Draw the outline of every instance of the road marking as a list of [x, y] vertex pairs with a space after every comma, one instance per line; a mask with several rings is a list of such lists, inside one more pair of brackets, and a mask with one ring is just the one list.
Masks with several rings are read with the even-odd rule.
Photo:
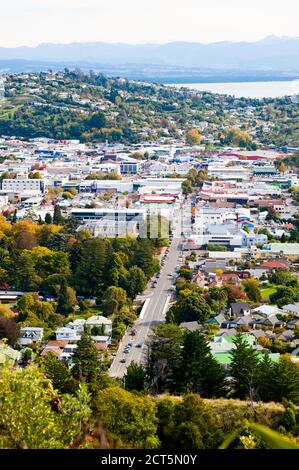
[[139, 319], [142, 319], [143, 318], [147, 307], [151, 299], [152, 298], [147, 298], [144, 303], [141, 311], [139, 317]]
[[161, 315], [163, 318], [168, 308], [171, 297], [171, 295], [168, 295], [166, 299], [166, 301]]

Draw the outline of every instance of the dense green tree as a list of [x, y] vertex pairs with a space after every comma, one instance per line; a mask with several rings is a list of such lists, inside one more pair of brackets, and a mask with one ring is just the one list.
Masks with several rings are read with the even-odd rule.
[[298, 286], [298, 282], [295, 276], [293, 276], [291, 272], [289, 270], [285, 269], [280, 269], [282, 270], [276, 270], [272, 272], [269, 278], [269, 281], [277, 285], [284, 286], [294, 287]]
[[281, 400], [286, 399], [297, 405], [299, 404], [299, 370], [298, 365], [294, 363], [288, 358], [281, 357], [279, 361], [274, 365], [272, 379], [269, 385], [269, 399], [272, 399], [274, 401], [283, 401]]
[[128, 301], [126, 291], [120, 287], [110, 286], [105, 292], [102, 298], [102, 302], [103, 310], [106, 315], [118, 314], [122, 308], [128, 306]]
[[133, 361], [129, 364], [126, 373], [123, 378], [124, 388], [127, 390], [131, 391], [135, 390], [136, 391], [143, 391], [145, 387], [146, 373], [146, 372], [143, 366]]
[[59, 225], [63, 225], [64, 223], [64, 217], [62, 215], [61, 209], [59, 205], [57, 203], [54, 208], [53, 221], [54, 224]]
[[103, 240], [97, 239], [89, 239], [84, 241], [81, 247], [81, 251], [76, 253], [77, 258], [76, 262], [76, 266], [74, 274], [73, 285], [77, 291], [83, 294], [96, 295], [103, 288], [105, 274], [104, 271], [106, 264], [107, 248]]
[[244, 289], [247, 295], [248, 299], [252, 301], [253, 302], [260, 302], [261, 300], [261, 294], [258, 280], [253, 278], [250, 278], [243, 281], [243, 283]]
[[27, 319], [29, 317], [33, 315], [36, 315], [37, 309], [37, 303], [39, 302], [39, 298], [37, 293], [33, 293], [35, 294], [25, 294], [21, 296], [17, 303], [18, 316], [19, 320], [23, 321]]
[[251, 149], [252, 141], [252, 140], [248, 133], [241, 130], [237, 128], [232, 128], [227, 134], [225, 139], [225, 143], [229, 145], [233, 144], [240, 147], [243, 147]]
[[234, 339], [235, 349], [231, 350], [230, 354], [231, 358], [230, 370], [230, 374], [233, 378], [234, 384], [234, 395], [240, 399], [253, 398], [256, 393], [256, 378], [259, 361], [257, 352], [253, 347], [249, 345], [244, 337], [240, 334]]
[[61, 393], [69, 393], [74, 394], [78, 390], [79, 384], [73, 377], [71, 372], [69, 368], [61, 361], [57, 360], [57, 357], [50, 352], [43, 357], [43, 358], [40, 364], [41, 369], [45, 372], [46, 377], [52, 381], [53, 387]]
[[101, 388], [107, 385], [107, 379], [99, 352], [89, 334], [85, 332], [83, 332], [80, 339], [77, 344], [77, 348], [74, 353], [73, 357], [74, 365], [72, 369], [73, 377], [79, 381], [89, 383], [91, 391], [95, 391], [99, 387]]
[[17, 254], [10, 259], [7, 263], [7, 267], [9, 275], [10, 283], [13, 286], [23, 291], [37, 291], [42, 281], [42, 279], [37, 273], [35, 269], [35, 264], [30, 253], [24, 251]]
[[292, 432], [296, 425], [296, 413], [293, 408], [294, 407], [287, 406], [285, 410], [284, 415], [282, 420], [282, 424], [287, 431]]
[[31, 256], [34, 263], [34, 267], [38, 275], [43, 278], [47, 277], [53, 274], [64, 274], [66, 275], [70, 273], [70, 266], [68, 253], [65, 253], [61, 251], [53, 251], [48, 248], [39, 246], [34, 248], [29, 251], [24, 249], [23, 253], [27, 253]]
[[157, 416], [159, 420], [158, 429], [158, 435], [161, 441], [162, 447], [166, 447], [174, 450], [180, 448], [201, 449], [206, 448], [208, 449], [217, 448], [223, 439], [223, 434], [221, 428], [220, 421], [216, 414], [209, 405], [205, 404], [198, 394], [189, 394], [184, 396], [181, 401], [174, 400], [168, 397], [157, 400]]
[[48, 224], [52, 224], [52, 217], [50, 213], [46, 213], [45, 218], [45, 223]]
[[92, 114], [92, 115], [88, 122], [91, 128], [102, 128], [106, 126], [106, 122], [105, 115], [102, 111], [98, 111], [98, 112]]
[[147, 284], [147, 279], [144, 273], [140, 268], [136, 266], [132, 266], [128, 271], [127, 274], [123, 280], [123, 282], [122, 286], [126, 291], [130, 299], [134, 299], [138, 294], [143, 292]]
[[73, 305], [72, 300], [70, 294], [68, 290], [68, 286], [65, 278], [62, 278], [57, 300], [57, 311], [60, 313], [64, 315], [68, 315], [68, 314], [73, 312]]
[[181, 369], [181, 354], [183, 343], [184, 333], [183, 329], [174, 324], [165, 324], [157, 327], [153, 329], [153, 334], [147, 346], [146, 370], [150, 388], [155, 393], [162, 393], [166, 391], [173, 392], [179, 391], [181, 381], [180, 377], [182, 372]]
[[51, 382], [34, 366], [27, 367], [15, 370], [0, 368], [0, 447], [12, 449], [66, 448], [75, 444], [79, 440], [84, 440], [84, 435], [90, 428], [91, 410], [89, 406], [90, 398], [84, 386], [79, 389], [76, 396], [64, 395], [59, 397], [53, 388]]
[[275, 363], [269, 358], [269, 354], [265, 354], [256, 371], [257, 391], [257, 396], [259, 400], [265, 401], [269, 401], [269, 393], [272, 386], [272, 380], [274, 372]]
[[196, 321], [202, 323], [208, 319], [211, 315], [211, 311], [210, 307], [203, 296], [195, 293], [192, 293], [186, 297], [181, 297], [173, 307], [171, 307], [167, 313], [167, 322], [175, 322], [179, 324], [183, 322]]
[[287, 304], [294, 303], [299, 301], [299, 288], [297, 287], [284, 286], [282, 287], [278, 287], [276, 291], [276, 292], [270, 295], [270, 302], [273, 303], [277, 304], [277, 306], [281, 308], [283, 306]]
[[112, 285], [114, 286], [118, 286], [120, 281], [120, 280], [124, 279], [127, 273], [127, 270], [125, 269], [123, 261], [121, 256], [122, 255], [117, 252], [113, 252], [108, 255], [107, 260], [107, 276], [105, 276], [105, 284], [108, 286]]
[[52, 233], [48, 240], [43, 244], [48, 247], [50, 250], [55, 251], [66, 252], [68, 247], [68, 242], [70, 238], [68, 234], [60, 232], [56, 232], [58, 233]]
[[190, 181], [186, 179], [186, 180], [183, 181], [182, 186], [182, 191], [185, 196], [192, 193], [193, 189], [192, 190], [192, 185]]
[[120, 448], [126, 447], [141, 448], [156, 448], [160, 445], [157, 436], [157, 419], [155, 415], [155, 405], [151, 397], [147, 396], [139, 396], [117, 387], [103, 389], [97, 395], [95, 402], [96, 410], [106, 430], [108, 431], [109, 439], [113, 443], [113, 447]]
[[153, 259], [153, 248], [150, 240], [145, 239], [141, 239], [136, 243], [132, 259], [132, 265], [135, 265], [142, 269], [146, 276], [148, 277], [152, 276], [155, 272], [159, 270], [159, 262]]
[[63, 274], [54, 274], [49, 276], [41, 283], [40, 290], [43, 294], [53, 296], [57, 296], [59, 292], [59, 289], [63, 279], [66, 279], [66, 276]]
[[218, 397], [226, 394], [225, 371], [213, 356], [207, 342], [199, 331], [186, 331], [184, 336], [181, 360], [181, 382], [182, 390], [199, 393], [202, 397]]

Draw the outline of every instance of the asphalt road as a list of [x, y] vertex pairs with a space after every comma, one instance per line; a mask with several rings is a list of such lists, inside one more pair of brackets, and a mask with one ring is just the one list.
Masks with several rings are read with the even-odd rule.
[[[157, 284], [155, 288], [148, 287], [144, 293], [146, 301], [145, 306], [140, 316], [133, 325], [136, 330], [136, 335], [132, 337], [129, 331], [126, 332], [121, 342], [117, 353], [109, 370], [109, 375], [116, 377], [122, 377], [125, 373], [128, 365], [133, 361], [139, 363], [143, 363], [145, 359], [146, 343], [151, 330], [154, 326], [165, 322], [165, 316], [168, 309], [169, 302], [173, 293], [169, 290], [173, 285], [177, 267], [180, 263], [179, 261], [181, 241], [181, 223], [176, 218], [173, 223], [174, 227], [172, 241], [169, 247], [169, 252], [163, 267], [161, 265], [160, 276], [157, 280]], [[128, 353], [124, 353], [124, 348], [130, 342], [133, 344]], [[125, 363], [120, 362], [125, 359]], [[135, 347], [141, 344], [141, 347]]]

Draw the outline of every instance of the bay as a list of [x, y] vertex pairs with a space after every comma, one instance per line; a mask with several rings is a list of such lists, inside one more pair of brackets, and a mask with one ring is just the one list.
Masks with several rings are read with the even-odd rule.
[[[277, 98], [285, 96], [290, 96], [299, 95], [299, 78], [298, 80], [284, 81], [251, 82], [237, 82], [215, 83], [203, 83], [181, 84], [172, 84], [167, 86], [184, 87], [200, 91], [207, 91], [215, 93], [235, 96], [237, 98], [245, 97], [246, 98], [255, 98], [259, 99], [266, 98]], [[295, 101], [299, 102], [299, 98]]]

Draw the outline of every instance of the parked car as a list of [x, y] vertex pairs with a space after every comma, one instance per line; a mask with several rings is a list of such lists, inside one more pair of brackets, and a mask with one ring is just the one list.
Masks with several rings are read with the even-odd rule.
[[120, 363], [125, 363], [126, 361], [126, 359], [124, 358], [120, 360]]

